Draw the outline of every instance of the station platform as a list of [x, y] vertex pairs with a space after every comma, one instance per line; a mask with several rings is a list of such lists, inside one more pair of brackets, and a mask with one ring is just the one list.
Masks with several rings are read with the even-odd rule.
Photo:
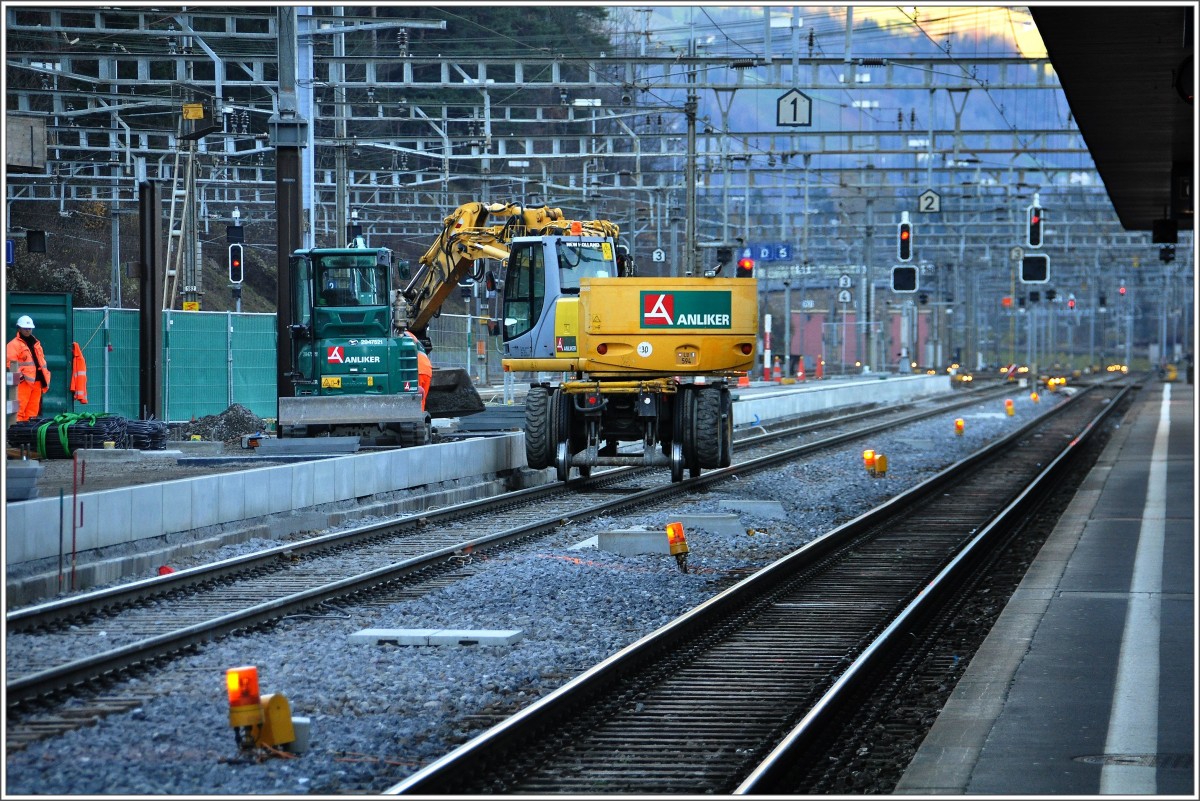
[[975, 657], [895, 790], [896, 794], [1021, 796], [1118, 794], [1198, 797], [1195, 758], [1196, 701], [1195, 686], [1195, 512], [1196, 500], [1194, 388], [1181, 382], [1147, 382]]

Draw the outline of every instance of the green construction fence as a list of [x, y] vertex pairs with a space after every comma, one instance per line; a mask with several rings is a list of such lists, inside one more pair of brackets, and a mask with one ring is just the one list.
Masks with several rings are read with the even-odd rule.
[[[262, 418], [275, 418], [277, 411], [276, 348], [276, 318], [275, 314], [168, 310], [163, 312], [163, 352], [160, 363], [162, 377], [163, 419], [171, 423], [220, 414], [236, 403]], [[73, 309], [73, 336], [81, 347], [87, 366], [87, 407], [77, 404], [69, 412], [107, 412], [139, 420], [139, 312], [135, 309], [106, 308]], [[480, 385], [502, 378], [500, 337], [487, 335], [486, 318], [445, 314], [430, 325], [429, 333], [434, 346], [431, 359], [436, 367], [464, 367]]]
[[[201, 312], [170, 310], [163, 313], [163, 352], [159, 367], [162, 377], [163, 419], [174, 423], [221, 413], [234, 404], [242, 405], [261, 418], [274, 418], [277, 412], [275, 315], [226, 312]], [[76, 405], [75, 411], [104, 411], [139, 420], [139, 313], [137, 309], [74, 309], [74, 331], [87, 363], [89, 406]]]

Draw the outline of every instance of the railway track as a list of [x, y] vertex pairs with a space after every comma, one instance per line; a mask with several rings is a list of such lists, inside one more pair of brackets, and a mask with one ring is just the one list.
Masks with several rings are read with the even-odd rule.
[[388, 790], [391, 794], [795, 793], [796, 773], [812, 766], [803, 760], [838, 722], [846, 699], [872, 670], [896, 652], [926, 615], [935, 614], [983, 558], [1035, 505], [1126, 390], [1097, 386], [982, 451], [782, 559], [598, 665], [512, 717]]
[[[94, 683], [101, 685], [141, 665], [147, 665], [226, 633], [256, 626], [338, 599], [361, 598], [370, 592], [392, 591], [414, 581], [435, 581], [471, 561], [476, 554], [554, 530], [569, 521], [645, 503], [752, 467], [758, 459], [791, 457], [950, 409], [942, 400], [932, 408], [888, 411], [885, 422], [870, 422], [878, 410], [767, 433], [739, 442], [739, 465], [671, 486], [660, 471], [631, 469], [609, 471], [586, 480], [535, 488], [280, 546], [254, 554], [8, 613], [8, 700], [10, 712]], [[71, 643], [75, 658], [69, 663], [39, 662], [39, 653], [62, 652], [60, 648], [39, 648], [40, 638], [60, 638]], [[839, 435], [796, 446], [794, 438], [835, 427], [847, 429]], [[477, 523], [485, 513], [494, 522], [493, 532], [480, 536]], [[956, 402], [963, 404], [977, 403], [988, 395], [970, 394]]]

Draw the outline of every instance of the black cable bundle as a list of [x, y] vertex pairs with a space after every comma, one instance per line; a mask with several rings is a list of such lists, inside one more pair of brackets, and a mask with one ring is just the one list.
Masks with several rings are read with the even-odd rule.
[[168, 442], [170, 427], [167, 422], [156, 420], [128, 420], [126, 426], [129, 439], [129, 447], [144, 450], [165, 450]]
[[117, 449], [129, 447], [129, 441], [126, 418], [105, 414], [78, 414], [62, 413], [50, 419], [38, 418], [13, 424], [8, 430], [8, 444], [15, 447], [27, 446], [42, 458], [71, 458], [75, 451], [84, 448], [103, 448], [106, 441], [111, 441]]

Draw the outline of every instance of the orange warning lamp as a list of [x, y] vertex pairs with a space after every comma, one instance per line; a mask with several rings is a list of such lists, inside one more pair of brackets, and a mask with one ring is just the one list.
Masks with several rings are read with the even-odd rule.
[[886, 475], [888, 465], [887, 456], [884, 454], [880, 453], [875, 455], [874, 464], [874, 473], [875, 477], [881, 477]]
[[226, 681], [230, 710], [230, 724], [235, 730], [235, 739], [240, 748], [285, 746], [296, 741], [295, 729], [286, 695], [279, 692], [260, 696], [257, 668], [253, 666], [244, 666], [227, 670]]
[[1012, 399], [1005, 399], [1005, 408], [1007, 416], [1014, 416], [1014, 403]]
[[863, 451], [864, 465], [868, 472], [873, 472], [875, 468], [876, 455], [874, 449], [868, 449]]
[[682, 522], [674, 522], [667, 524], [666, 530], [668, 541], [670, 555], [676, 555], [689, 552], [684, 528]]
[[1030, 398], [1033, 403], [1038, 403], [1040, 399], [1038, 393], [1035, 391], [1030, 393]]
[[964, 418], [957, 418], [954, 422], [954, 426], [955, 434], [961, 436], [964, 432]]
[[571, 222], [570, 231], [571, 235], [577, 236], [582, 235], [582, 225], [580, 221], [576, 220]]
[[687, 573], [687, 557], [689, 550], [683, 525], [680, 521], [667, 524], [666, 530], [670, 554], [674, 555], [682, 573]]
[[256, 666], [244, 666], [227, 670], [226, 678], [230, 712], [230, 725], [234, 727], [242, 727], [258, 725], [262, 722], [262, 712], [257, 671]]

